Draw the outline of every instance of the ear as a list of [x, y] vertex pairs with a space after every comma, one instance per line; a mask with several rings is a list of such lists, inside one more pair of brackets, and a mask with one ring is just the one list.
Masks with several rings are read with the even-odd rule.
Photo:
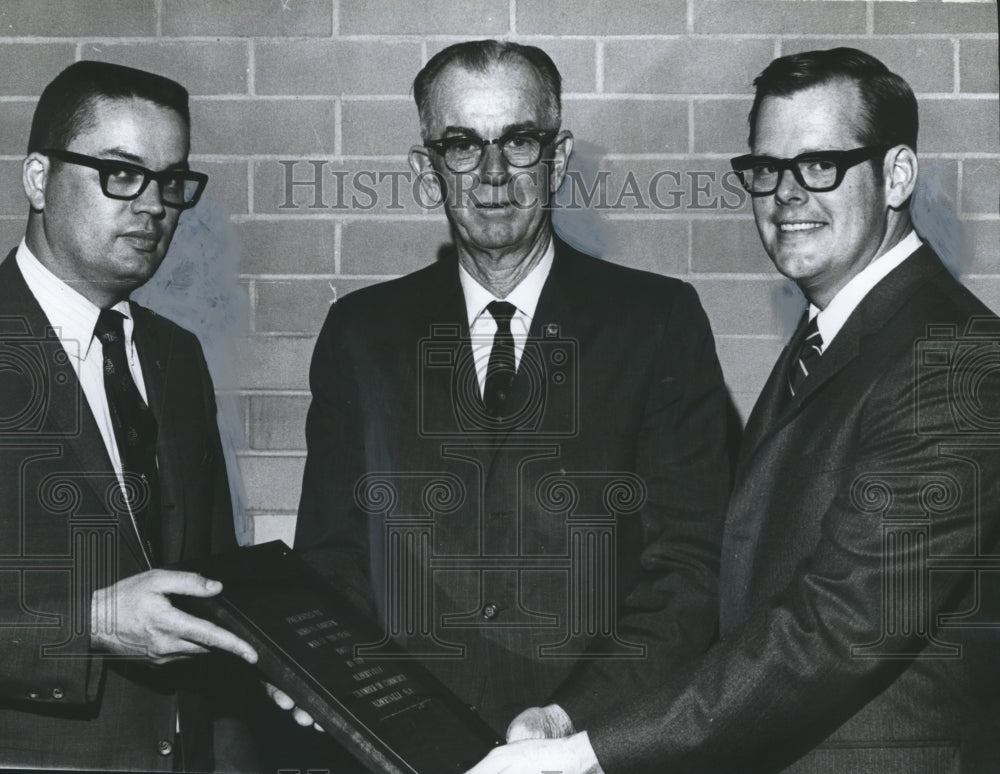
[[900, 145], [888, 150], [884, 160], [884, 181], [887, 204], [895, 210], [904, 207], [912, 194], [916, 184], [918, 172], [918, 162], [915, 152], [906, 145]]
[[568, 162], [573, 150], [574, 140], [572, 133], [567, 130], [563, 130], [556, 137], [550, 164], [550, 193], [555, 194], [561, 185], [568, 169]]
[[25, 158], [22, 168], [22, 182], [25, 194], [28, 199], [33, 210], [43, 211], [45, 204], [45, 195], [48, 177], [51, 169], [49, 157], [37, 152], [32, 152]]
[[444, 198], [439, 175], [433, 165], [428, 149], [421, 145], [415, 145], [410, 148], [408, 158], [409, 164], [420, 183], [421, 190], [427, 202], [435, 205], [441, 203]]

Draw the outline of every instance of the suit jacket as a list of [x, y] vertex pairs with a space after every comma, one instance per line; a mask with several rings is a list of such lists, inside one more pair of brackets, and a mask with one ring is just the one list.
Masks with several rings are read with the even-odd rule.
[[[23, 278], [12, 253], [0, 266], [0, 417], [0, 617], [0, 764], [8, 766], [170, 771], [178, 764], [193, 770], [211, 769], [211, 738], [206, 701], [181, 689], [204, 685], [205, 659], [155, 669], [135, 660], [103, 656], [89, 649], [91, 591], [145, 569], [107, 450], [70, 362]], [[134, 333], [150, 404], [159, 428], [157, 451], [161, 489], [160, 513], [164, 564], [236, 547], [225, 469], [217, 428], [212, 383], [196, 337], [148, 310], [133, 304]], [[178, 708], [185, 750], [173, 749]]]
[[718, 549], [728, 477], [725, 443], [726, 395], [707, 320], [692, 288], [676, 280], [620, 267], [586, 256], [557, 241], [553, 266], [542, 291], [509, 399], [515, 417], [497, 427], [485, 419], [475, 375], [465, 305], [455, 260], [443, 260], [409, 276], [354, 292], [333, 305], [316, 345], [311, 368], [312, 401], [307, 422], [308, 453], [295, 542], [330, 579], [368, 609], [445, 683], [501, 732], [518, 711], [554, 696], [580, 725], [613, 694], [637, 690], [644, 682], [703, 650], [715, 635]]
[[748, 421], [725, 526], [720, 593], [722, 639], [704, 657], [644, 696], [615, 709], [589, 728], [593, 746], [607, 772], [852, 772], [928, 774], [995, 771], [1000, 763], [1000, 674], [995, 665], [1000, 639], [998, 534], [1000, 498], [998, 319], [944, 269], [938, 258], [924, 246], [883, 279], [857, 307], [792, 400], [786, 400], [785, 373], [806, 327], [802, 325], [776, 366]]

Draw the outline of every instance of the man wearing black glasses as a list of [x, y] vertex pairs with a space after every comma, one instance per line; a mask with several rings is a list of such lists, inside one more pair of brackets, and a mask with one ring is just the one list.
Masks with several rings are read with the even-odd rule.
[[34, 115], [22, 177], [30, 208], [25, 238], [0, 266], [0, 521], [3, 561], [0, 601], [0, 765], [128, 771], [208, 770], [213, 766], [208, 698], [197, 690], [210, 684], [209, 661], [190, 657], [220, 648], [255, 662], [254, 649], [230, 633], [173, 607], [172, 595], [212, 596], [221, 586], [198, 575], [157, 568], [236, 546], [225, 468], [216, 422], [213, 388], [199, 344], [192, 334], [128, 300], [128, 295], [152, 276], [165, 256], [182, 210], [195, 206], [208, 178], [188, 168], [189, 120], [187, 92], [175, 82], [150, 73], [100, 62], [78, 62], [62, 72], [43, 90]]
[[474, 706], [500, 735], [526, 706], [548, 703], [511, 728], [512, 735], [571, 730], [621, 692], [632, 692], [702, 651], [714, 637], [718, 542], [728, 483], [725, 441], [725, 391], [707, 320], [693, 289], [679, 281], [614, 265], [579, 253], [554, 236], [547, 202], [562, 182], [574, 138], [560, 126], [560, 74], [548, 56], [537, 48], [494, 40], [451, 45], [431, 58], [413, 84], [423, 139], [409, 154], [428, 204], [443, 202], [454, 241], [454, 253], [409, 276], [353, 293], [333, 305], [316, 347], [311, 370], [312, 403], [307, 422], [308, 456], [295, 541], [325, 574], [367, 608], [465, 702]]
[[566, 772], [792, 772], [809, 774], [983, 772], [1000, 766], [1000, 672], [995, 668], [1000, 629], [1000, 320], [953, 278], [913, 229], [907, 207], [916, 182], [917, 103], [907, 83], [864, 52], [846, 48], [795, 54], [773, 61], [758, 78], [750, 120], [751, 155], [732, 160], [750, 195], [762, 242], [781, 273], [797, 281], [810, 306], [772, 373], [747, 424], [725, 527], [720, 588], [720, 640], [704, 656], [639, 696], [628, 698], [573, 738], [508, 745], [473, 769], [474, 774], [555, 770]]

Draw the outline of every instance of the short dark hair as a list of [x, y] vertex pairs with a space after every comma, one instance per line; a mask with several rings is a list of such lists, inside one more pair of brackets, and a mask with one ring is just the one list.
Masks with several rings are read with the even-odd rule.
[[862, 105], [857, 131], [859, 140], [864, 146], [906, 145], [915, 151], [917, 147], [918, 113], [916, 98], [908, 83], [899, 75], [890, 71], [880, 60], [860, 50], [844, 47], [810, 51], [783, 56], [772, 61], [754, 81], [755, 96], [749, 115], [749, 143], [752, 148], [755, 140], [756, 120], [764, 98], [787, 96], [808, 88], [837, 81], [853, 82], [858, 88]]
[[189, 127], [190, 121], [187, 90], [178, 83], [168, 78], [152, 73], [116, 64], [94, 61], [79, 61], [62, 70], [43, 90], [34, 112], [29, 138], [27, 152], [31, 153], [48, 148], [65, 149], [73, 139], [92, 122], [94, 105], [101, 100], [144, 99], [177, 112]]
[[416, 76], [413, 85], [413, 92], [421, 122], [421, 131], [425, 132], [431, 92], [434, 82], [443, 70], [453, 63], [469, 71], [484, 73], [498, 64], [519, 61], [531, 67], [539, 79], [546, 92], [548, 117], [555, 125], [547, 128], [558, 129], [561, 121], [561, 75], [551, 59], [541, 48], [504, 41], [486, 39], [458, 43], [447, 47], [433, 56]]

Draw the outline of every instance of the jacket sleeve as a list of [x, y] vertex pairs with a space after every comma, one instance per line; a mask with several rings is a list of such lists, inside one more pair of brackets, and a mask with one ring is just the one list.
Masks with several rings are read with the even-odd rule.
[[333, 304], [318, 338], [310, 368], [311, 401], [306, 424], [307, 455], [295, 537], [295, 547], [319, 572], [363, 610], [375, 615], [370, 579], [368, 520], [356, 505], [354, 487], [363, 475], [365, 450], [360, 390], [354, 367], [341, 304]]
[[[795, 567], [783, 589], [750, 613], [746, 621], [699, 659], [637, 697], [615, 707], [589, 725], [589, 736], [602, 766], [610, 774], [639, 772], [778, 771], [819, 743], [883, 691], [925, 651], [927, 628], [886, 625], [885, 589], [902, 589], [927, 556], [972, 556], [996, 543], [1000, 512], [1000, 459], [994, 443], [961, 452], [967, 439], [956, 434], [953, 396], [946, 379], [920, 380], [916, 390], [912, 353], [907, 350], [869, 386], [858, 424], [858, 437], [830, 500], [821, 513], [801, 513], [801, 519], [820, 519], [821, 533], [811, 552]], [[971, 573], [934, 573], [928, 588], [912, 592], [927, 601], [931, 633], [941, 612], [955, 612], [956, 603], [969, 592]], [[925, 540], [886, 540], [882, 524], [887, 513], [926, 520]], [[994, 373], [975, 380], [981, 405], [1000, 405], [1000, 386]]]
[[680, 665], [707, 650], [717, 633], [717, 595], [720, 543], [729, 487], [728, 398], [709, 323], [693, 287], [683, 284], [673, 298], [654, 351], [647, 399], [636, 443], [636, 473], [646, 485], [646, 502], [641, 512], [643, 545], [630, 548], [639, 553], [640, 575], [619, 609], [617, 629], [623, 640], [644, 646], [645, 654], [638, 659], [602, 658], [599, 652], [586, 657], [551, 699], [567, 711], [577, 729], [588, 727], [591, 719], [619, 698], [639, 693], [649, 684], [666, 680]]

